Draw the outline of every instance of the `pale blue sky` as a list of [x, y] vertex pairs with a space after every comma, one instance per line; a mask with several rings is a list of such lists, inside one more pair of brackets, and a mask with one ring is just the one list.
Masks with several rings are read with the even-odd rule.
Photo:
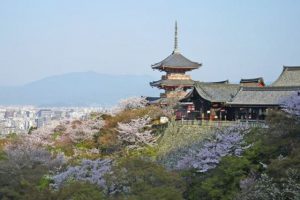
[[0, 85], [17, 85], [52, 75], [80, 71], [95, 71], [100, 73], [117, 74], [146, 74], [158, 78], [161, 73], [152, 71], [150, 65], [167, 57], [173, 50], [174, 21], [178, 19], [179, 31], [179, 47], [182, 54], [194, 61], [203, 63], [203, 67], [192, 73], [193, 79], [205, 81], [215, 81], [229, 79], [235, 83], [241, 78], [248, 78], [263, 76], [267, 82], [273, 81], [280, 73], [283, 65], [300, 65], [300, 1], [294, 0], [254, 0], [250, 1], [232, 0], [214, 0], [210, 1], [190, 0], [153, 0], [149, 1], [135, 0], [112, 0], [108, 1], [92, 0], [0, 0]]

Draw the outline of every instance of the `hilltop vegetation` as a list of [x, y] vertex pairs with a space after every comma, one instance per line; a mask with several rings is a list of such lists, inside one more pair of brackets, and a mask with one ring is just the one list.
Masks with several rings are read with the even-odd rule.
[[300, 178], [299, 174], [300, 162], [300, 134], [299, 103], [299, 99], [293, 99], [293, 104], [286, 104], [285, 111], [276, 111], [270, 112], [266, 121], [268, 128], [254, 128], [242, 126], [211, 128], [204, 126], [182, 126], [172, 121], [168, 124], [159, 124], [159, 117], [170, 113], [170, 108], [163, 108], [152, 106], [145, 106], [145, 100], [138, 98], [132, 98], [121, 102], [116, 108], [105, 113], [92, 113], [87, 120], [66, 121], [35, 130], [25, 135], [18, 135], [12, 134], [0, 140], [0, 199], [104, 199], [108, 200], [131, 199], [176, 199], [198, 199], [202, 200], [219, 199], [263, 199], [300, 199]]

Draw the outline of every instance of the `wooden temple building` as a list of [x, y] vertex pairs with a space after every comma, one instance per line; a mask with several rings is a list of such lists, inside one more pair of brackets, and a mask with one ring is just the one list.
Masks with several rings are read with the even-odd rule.
[[194, 83], [190, 75], [186, 74], [186, 72], [200, 68], [201, 64], [192, 61], [188, 59], [181, 54], [178, 49], [178, 40], [177, 21], [175, 24], [175, 32], [174, 49], [171, 55], [170, 55], [162, 61], [152, 65], [152, 69], [162, 71], [166, 74], [162, 76], [160, 80], [151, 82], [150, 84], [152, 87], [156, 87], [164, 90], [164, 93], [161, 93], [160, 98], [173, 98], [171, 97], [181, 98], [186, 97], [187, 91], [193, 87]]
[[240, 87], [240, 84], [231, 84], [227, 82], [211, 82], [213, 83], [197, 82], [195, 81], [194, 87], [186, 97], [181, 100], [181, 108], [176, 113], [176, 118], [179, 119], [183, 118], [186, 119], [212, 120], [220, 119], [225, 120], [233, 117], [234, 112], [225, 108], [226, 102], [231, 101], [238, 92]]
[[161, 71], [165, 73], [160, 80], [151, 82], [150, 86], [165, 90], [159, 97], [155, 98], [148, 97], [149, 104], [167, 105], [168, 100], [175, 98], [179, 99], [180, 107], [176, 112], [176, 119], [199, 120], [264, 120], [268, 109], [277, 109], [281, 107], [283, 100], [294, 94], [300, 95], [300, 66], [284, 66], [281, 74], [275, 82], [266, 86], [262, 77], [247, 79], [241, 79], [239, 83], [235, 84], [231, 84], [228, 80], [216, 82], [207, 82], [193, 81], [190, 75], [185, 73], [192, 70], [198, 69], [202, 64], [189, 60], [180, 53], [178, 49], [178, 38], [177, 23], [175, 23], [175, 32], [174, 49], [171, 55], [160, 62], [152, 65], [152, 69]]
[[[300, 95], [300, 67], [292, 67], [284, 66], [281, 74], [276, 81], [269, 86], [261, 85], [262, 81], [253, 80], [250, 86], [241, 82], [240, 84], [230, 84], [229, 82], [209, 83], [199, 82], [195, 82], [193, 89], [186, 97], [181, 100], [181, 109], [178, 110], [176, 114], [178, 119], [188, 119], [211, 120], [265, 120], [266, 112], [270, 109], [277, 109], [281, 107], [283, 101], [291, 95]], [[255, 84], [256, 82], [260, 84]]]

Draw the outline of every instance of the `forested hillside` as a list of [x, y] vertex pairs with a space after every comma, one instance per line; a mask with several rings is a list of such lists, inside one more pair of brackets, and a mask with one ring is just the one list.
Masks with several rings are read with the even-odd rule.
[[[103, 199], [107, 200], [136, 199], [151, 200], [155, 199], [224, 200], [235, 199], [239, 200], [256, 199], [260, 200], [287, 199], [300, 199], [300, 105], [300, 99], [297, 95], [286, 102], [285, 109], [269, 112], [265, 126], [252, 128], [254, 127], [236, 123], [231, 126], [182, 125], [174, 121], [170, 107], [146, 106], [146, 101], [141, 98], [131, 98], [120, 102], [115, 108], [103, 113], [92, 113], [87, 120], [65, 121], [38, 129], [33, 129], [27, 134], [20, 135], [12, 134], [0, 140], [0, 199]], [[162, 124], [159, 120], [161, 116], [169, 116], [170, 122]]]

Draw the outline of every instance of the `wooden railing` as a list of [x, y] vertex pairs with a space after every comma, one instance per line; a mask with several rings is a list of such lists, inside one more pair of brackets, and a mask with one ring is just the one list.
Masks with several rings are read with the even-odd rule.
[[198, 126], [217, 127], [222, 127], [239, 126], [256, 127], [267, 128], [265, 121], [261, 120], [256, 120], [240, 121], [242, 120], [234, 121], [220, 121], [202, 120], [178, 120], [174, 122], [178, 125], [191, 125]]

